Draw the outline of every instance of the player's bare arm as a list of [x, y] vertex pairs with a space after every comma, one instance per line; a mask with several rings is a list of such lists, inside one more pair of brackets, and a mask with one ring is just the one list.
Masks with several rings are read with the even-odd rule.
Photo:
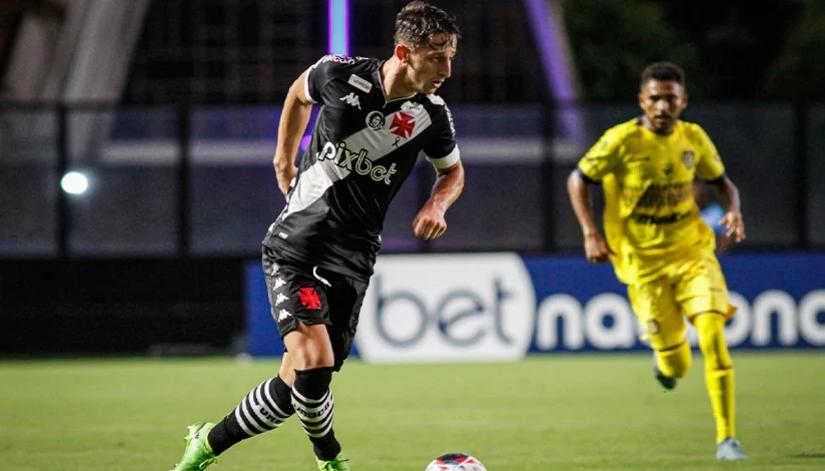
[[741, 206], [738, 188], [725, 174], [718, 181], [713, 184], [723, 201], [723, 205], [726, 209], [726, 213], [720, 222], [727, 227], [726, 237], [738, 243], [746, 239], [744, 221], [741, 212]]
[[447, 229], [445, 214], [447, 210], [459, 197], [464, 187], [464, 170], [460, 161], [447, 168], [439, 170], [437, 178], [432, 191], [431, 196], [414, 218], [412, 225], [415, 236], [428, 241], [439, 237], [445, 233]]
[[302, 136], [305, 131], [310, 119], [312, 104], [307, 96], [304, 88], [307, 72], [303, 72], [291, 85], [284, 103], [279, 124], [277, 144], [273, 160], [278, 186], [281, 192], [286, 196], [290, 188], [290, 184], [297, 173], [297, 169], [294, 164], [294, 157], [298, 150]]
[[567, 185], [568, 194], [575, 214], [580, 225], [583, 234], [585, 254], [588, 261], [592, 263], [602, 263], [608, 261], [610, 255], [614, 253], [610, 248], [607, 243], [598, 230], [592, 208], [591, 195], [588, 185], [576, 169], [568, 176]]

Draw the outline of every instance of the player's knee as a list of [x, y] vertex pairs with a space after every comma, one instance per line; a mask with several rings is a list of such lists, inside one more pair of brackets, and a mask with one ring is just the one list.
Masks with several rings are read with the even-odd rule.
[[293, 357], [292, 368], [297, 372], [303, 370], [311, 370], [323, 368], [329, 368], [334, 366], [334, 358], [332, 354], [324, 349], [310, 348], [306, 348]]
[[287, 345], [289, 353], [290, 367], [294, 370], [308, 370], [335, 366], [335, 356], [324, 325], [316, 325], [308, 326], [300, 324], [298, 329], [288, 334], [284, 340]]

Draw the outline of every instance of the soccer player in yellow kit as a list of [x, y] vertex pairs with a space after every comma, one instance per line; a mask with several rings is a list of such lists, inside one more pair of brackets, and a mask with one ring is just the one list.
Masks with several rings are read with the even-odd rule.
[[[709, 183], [721, 194], [726, 211], [722, 222], [727, 228], [726, 236], [737, 242], [746, 238], [737, 187], [725, 174], [723, 164], [713, 143], [699, 125], [677, 119], [687, 105], [684, 71], [668, 61], [650, 64], [642, 73], [638, 101], [644, 115], [610, 128], [580, 161], [568, 179], [567, 186], [572, 205], [583, 232], [585, 253], [588, 261], [596, 263], [610, 260], [620, 281], [627, 285], [631, 304], [655, 352], [654, 376], [665, 389], [673, 389], [678, 379], [686, 374], [691, 364], [691, 349], [686, 337], [685, 317], [696, 327], [704, 360], [706, 384], [716, 424], [717, 460], [742, 460], [747, 458], [735, 436], [733, 367], [724, 336], [724, 323], [736, 310], [729, 304], [726, 282], [714, 253], [715, 235], [701, 219], [691, 186], [697, 178]], [[597, 227], [591, 204], [590, 184], [601, 183], [605, 197], [603, 238]]]

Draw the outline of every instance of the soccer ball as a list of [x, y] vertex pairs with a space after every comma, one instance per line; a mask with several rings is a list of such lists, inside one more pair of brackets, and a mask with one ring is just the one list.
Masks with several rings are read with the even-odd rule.
[[487, 471], [487, 468], [477, 459], [472, 456], [462, 453], [450, 453], [438, 457], [429, 464], [424, 471]]

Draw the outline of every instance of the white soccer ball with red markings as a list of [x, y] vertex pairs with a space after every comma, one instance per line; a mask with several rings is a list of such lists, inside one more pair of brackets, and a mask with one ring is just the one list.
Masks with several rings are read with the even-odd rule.
[[487, 469], [479, 460], [472, 456], [462, 453], [450, 453], [438, 457], [429, 464], [424, 471], [487, 471]]

